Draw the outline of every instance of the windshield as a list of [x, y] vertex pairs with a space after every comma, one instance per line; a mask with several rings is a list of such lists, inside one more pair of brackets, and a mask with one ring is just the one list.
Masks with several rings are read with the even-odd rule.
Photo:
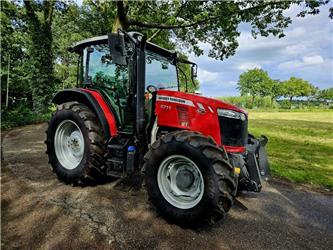
[[146, 84], [145, 89], [151, 84], [159, 89], [165, 89], [178, 91], [178, 82], [177, 71], [176, 66], [171, 63], [170, 61], [165, 58], [161, 57], [156, 54], [147, 51], [146, 60]]
[[[94, 84], [94, 85], [106, 87], [115, 87], [118, 89], [124, 90], [128, 84], [128, 67], [117, 65], [113, 63], [109, 48], [107, 44], [101, 44], [97, 45], [91, 45], [90, 47], [83, 50], [83, 55], [82, 70], [85, 76], [85, 82]], [[145, 89], [150, 85], [152, 85], [159, 89], [165, 89], [178, 91], [178, 78], [176, 66], [169, 60], [147, 50], [146, 59], [146, 80]], [[86, 66], [87, 54], [90, 49], [88, 73], [86, 71]]]

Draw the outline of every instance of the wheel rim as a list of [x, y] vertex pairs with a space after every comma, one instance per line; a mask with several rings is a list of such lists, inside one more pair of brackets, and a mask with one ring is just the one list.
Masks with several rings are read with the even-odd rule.
[[58, 126], [56, 130], [54, 139], [55, 153], [60, 164], [66, 169], [71, 170], [77, 167], [81, 161], [83, 157], [84, 151], [84, 140], [83, 135], [79, 127], [76, 123], [71, 120], [63, 120]]
[[157, 179], [159, 188], [164, 198], [172, 205], [178, 208], [183, 209], [189, 209], [195, 206], [199, 203], [203, 196], [204, 190], [204, 182], [202, 174], [199, 168], [193, 161], [186, 157], [181, 155], [173, 155], [165, 159], [160, 165], [157, 175]]

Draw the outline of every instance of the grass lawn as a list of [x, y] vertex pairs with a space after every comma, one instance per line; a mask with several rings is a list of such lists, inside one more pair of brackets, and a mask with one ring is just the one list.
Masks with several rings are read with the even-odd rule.
[[274, 175], [286, 178], [295, 182], [306, 183], [333, 189], [333, 111], [297, 112], [262, 112], [249, 110], [249, 131], [257, 136], [263, 134], [267, 136], [269, 140], [267, 147], [272, 173]]

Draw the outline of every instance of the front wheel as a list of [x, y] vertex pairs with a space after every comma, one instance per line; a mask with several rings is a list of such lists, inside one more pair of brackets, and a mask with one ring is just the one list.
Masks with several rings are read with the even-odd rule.
[[225, 152], [210, 139], [198, 133], [187, 131], [176, 131], [168, 134], [162, 137], [154, 143], [146, 155], [144, 168], [146, 172], [146, 180], [149, 198], [159, 211], [168, 219], [178, 224], [189, 225], [198, 225], [205, 221], [216, 221], [222, 218], [228, 211], [233, 203], [237, 188], [235, 180], [234, 169], [225, 157]]
[[103, 131], [96, 116], [88, 107], [83, 104], [75, 102], [67, 102], [57, 106], [57, 110], [52, 116], [49, 123], [46, 142], [49, 161], [58, 178], [65, 183], [78, 184], [80, 185], [95, 184], [97, 180], [102, 180], [104, 177], [104, 155], [106, 151], [104, 143], [104, 138]]

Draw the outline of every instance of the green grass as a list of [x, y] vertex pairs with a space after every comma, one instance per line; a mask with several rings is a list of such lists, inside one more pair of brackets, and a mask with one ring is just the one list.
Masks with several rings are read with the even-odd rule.
[[303, 183], [307, 183], [332, 189], [333, 187], [333, 111], [299, 112], [260, 112], [249, 110], [249, 131], [257, 136], [264, 134], [270, 139], [267, 148], [273, 176], [274, 175], [286, 178], [292, 181]]

